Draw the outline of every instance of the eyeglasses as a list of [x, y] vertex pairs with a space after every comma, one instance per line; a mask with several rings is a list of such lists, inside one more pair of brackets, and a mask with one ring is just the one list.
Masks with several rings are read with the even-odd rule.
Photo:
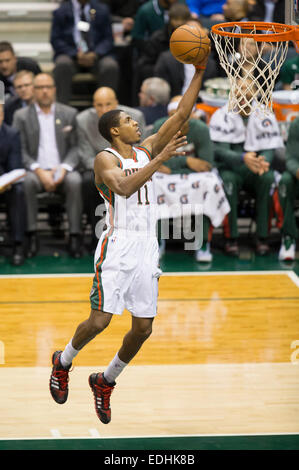
[[54, 88], [56, 86], [52, 85], [41, 85], [39, 86], [34, 86], [35, 89], [38, 90], [46, 89], [49, 90]]
[[31, 84], [33, 83], [29, 83], [27, 84], [19, 85], [14, 88], [17, 90], [24, 88], [27, 88], [33, 85]]

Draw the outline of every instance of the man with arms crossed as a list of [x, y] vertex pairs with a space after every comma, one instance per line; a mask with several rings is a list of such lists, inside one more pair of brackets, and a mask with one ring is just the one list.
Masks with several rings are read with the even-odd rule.
[[[132, 316], [132, 328], [124, 337], [122, 346], [104, 372], [91, 374], [88, 381], [94, 395], [96, 414], [105, 425], [111, 421], [110, 397], [115, 385], [115, 380], [127, 364], [132, 360], [152, 331], [152, 324], [157, 310], [158, 280], [161, 273], [158, 267], [159, 253], [155, 230], [150, 234], [146, 227], [151, 205], [154, 201], [151, 177], [159, 168], [161, 164], [177, 153], [177, 149], [186, 143], [186, 139], [180, 135], [180, 129], [189, 118], [198, 96], [206, 62], [196, 66], [193, 78], [178, 107], [177, 112], [164, 123], [157, 133], [145, 139], [140, 147], [132, 147], [140, 135], [138, 123], [122, 110], [114, 110], [104, 114], [99, 122], [99, 131], [111, 144], [111, 148], [107, 148], [96, 156], [94, 167], [96, 186], [105, 199], [107, 210], [107, 228], [100, 238], [95, 255], [95, 276], [90, 296], [91, 304], [90, 317], [78, 326], [73, 337], [63, 351], [56, 351], [52, 357], [53, 370], [50, 379], [50, 389], [52, 396], [57, 403], [65, 403], [68, 395], [68, 374], [74, 358], [84, 346], [108, 326], [114, 314], [121, 314], [124, 308], [128, 309]], [[125, 211], [127, 220], [122, 217]]]

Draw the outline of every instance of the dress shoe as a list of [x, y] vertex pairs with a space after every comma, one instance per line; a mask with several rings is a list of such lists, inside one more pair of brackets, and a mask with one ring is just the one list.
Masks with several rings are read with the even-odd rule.
[[30, 258], [34, 257], [37, 253], [39, 248], [39, 244], [37, 236], [35, 232], [31, 232], [29, 235], [28, 242], [27, 257]]
[[70, 238], [69, 244], [69, 248], [70, 256], [76, 259], [80, 258], [82, 256], [81, 249], [81, 243], [80, 236], [78, 235], [71, 235]]
[[11, 262], [13, 266], [21, 266], [24, 262], [24, 250], [22, 245], [16, 244], [14, 247]]
[[265, 240], [258, 239], [256, 243], [256, 253], [259, 255], [263, 256], [268, 254], [270, 250], [270, 248], [268, 244], [267, 244]]

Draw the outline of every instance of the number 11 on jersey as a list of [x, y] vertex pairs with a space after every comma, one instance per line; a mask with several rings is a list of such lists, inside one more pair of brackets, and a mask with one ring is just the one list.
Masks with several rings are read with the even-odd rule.
[[149, 205], [150, 203], [148, 199], [148, 189], [146, 183], [143, 187], [139, 188], [138, 193], [138, 204], [142, 204]]

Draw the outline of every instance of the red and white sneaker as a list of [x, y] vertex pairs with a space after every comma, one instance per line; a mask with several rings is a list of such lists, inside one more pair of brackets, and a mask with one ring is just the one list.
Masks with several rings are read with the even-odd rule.
[[61, 365], [60, 358], [62, 351], [55, 351], [52, 357], [52, 362], [53, 366], [50, 378], [49, 385], [50, 391], [53, 398], [57, 403], [61, 404], [65, 403], [68, 397], [68, 390], [69, 372], [71, 365], [67, 368], [65, 368]]
[[105, 379], [102, 373], [94, 373], [89, 376], [89, 384], [94, 395], [95, 409], [98, 417], [102, 423], [107, 424], [111, 421], [110, 397], [116, 384], [115, 382], [112, 384], [108, 384]]

